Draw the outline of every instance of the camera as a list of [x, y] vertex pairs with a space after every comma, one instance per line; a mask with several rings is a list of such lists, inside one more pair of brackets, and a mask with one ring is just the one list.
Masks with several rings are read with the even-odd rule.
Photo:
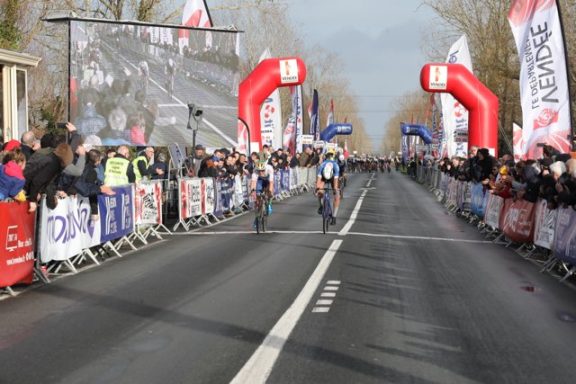
[[59, 129], [67, 129], [66, 124], [67, 126], [67, 122], [60, 122], [56, 123], [56, 128]]

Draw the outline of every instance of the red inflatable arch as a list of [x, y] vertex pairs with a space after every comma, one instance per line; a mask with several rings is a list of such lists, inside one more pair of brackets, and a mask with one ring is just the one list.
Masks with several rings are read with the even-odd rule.
[[499, 99], [464, 66], [460, 64], [446, 64], [442, 63], [436, 64], [432, 63], [424, 66], [421, 71], [420, 78], [421, 86], [425, 91], [439, 93], [449, 93], [463, 105], [469, 112], [469, 133], [468, 140], [469, 146], [477, 146], [481, 148], [488, 148], [496, 157], [498, 145], [498, 115]]
[[[305, 81], [307, 72], [305, 64], [300, 58], [294, 57], [286, 58], [274, 58], [263, 60], [239, 86], [238, 107], [238, 112], [239, 120], [248, 126], [249, 134], [249, 140], [251, 144], [251, 150], [256, 151], [260, 150], [261, 144], [261, 127], [260, 110], [263, 103], [270, 94], [276, 89], [280, 87], [299, 85]], [[239, 123], [239, 142], [242, 128]]]

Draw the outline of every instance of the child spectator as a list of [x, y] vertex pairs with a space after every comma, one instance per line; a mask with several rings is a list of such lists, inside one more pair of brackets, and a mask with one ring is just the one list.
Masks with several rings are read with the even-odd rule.
[[23, 190], [25, 182], [23, 171], [26, 164], [26, 158], [24, 153], [18, 148], [5, 153], [0, 168], [0, 200], [5, 200], [11, 198], [17, 201], [22, 202], [26, 201], [24, 190]]

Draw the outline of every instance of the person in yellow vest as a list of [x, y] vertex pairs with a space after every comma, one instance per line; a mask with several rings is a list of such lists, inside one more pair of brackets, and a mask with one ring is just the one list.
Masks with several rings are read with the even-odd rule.
[[107, 159], [105, 167], [104, 176], [105, 177], [104, 184], [108, 186], [113, 186], [126, 185], [135, 182], [135, 173], [132, 164], [129, 159], [130, 155], [129, 147], [122, 145], [118, 147], [118, 148], [114, 157]]
[[154, 147], [147, 147], [139, 156], [135, 158], [132, 162], [136, 182], [140, 182], [142, 179], [149, 180], [151, 175], [156, 173], [163, 176], [163, 171], [160, 169], [153, 170], [152, 165], [154, 162]]

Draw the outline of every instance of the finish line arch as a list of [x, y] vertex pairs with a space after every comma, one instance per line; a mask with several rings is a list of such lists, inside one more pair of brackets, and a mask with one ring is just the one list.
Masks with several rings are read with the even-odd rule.
[[238, 133], [239, 151], [247, 153], [250, 151], [259, 151], [261, 147], [261, 125], [260, 110], [263, 103], [270, 94], [277, 88], [291, 86], [300, 85], [305, 81], [307, 72], [304, 62], [299, 57], [289, 57], [285, 58], [276, 58], [266, 59], [259, 63], [256, 67], [241, 83], [239, 87], [238, 104], [238, 116], [239, 120], [238, 129]]
[[494, 156], [498, 156], [498, 115], [499, 101], [496, 95], [483, 84], [464, 66], [460, 64], [431, 63], [423, 66], [420, 75], [421, 86], [426, 92], [441, 93], [449, 93], [469, 111], [468, 146], [476, 146], [480, 148], [488, 148]]

